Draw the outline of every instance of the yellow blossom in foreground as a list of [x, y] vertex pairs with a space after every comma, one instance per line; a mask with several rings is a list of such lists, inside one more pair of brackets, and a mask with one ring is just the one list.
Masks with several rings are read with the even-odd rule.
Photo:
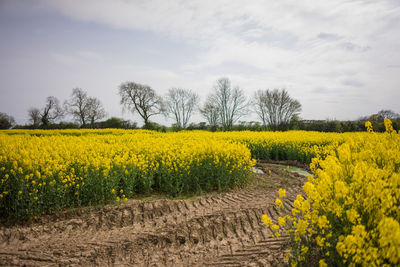
[[272, 223], [272, 219], [267, 215], [263, 214], [262, 216], [262, 220], [267, 227], [269, 227]]
[[283, 203], [280, 199], [276, 199], [275, 201], [275, 205], [279, 208], [283, 208]]
[[278, 190], [279, 198], [287, 197], [286, 196], [286, 190], [281, 188]]
[[[319, 266], [335, 265], [339, 262], [345, 266], [400, 266], [400, 136], [393, 128], [391, 121], [386, 118], [385, 123], [386, 133], [380, 134], [374, 133], [370, 122], [365, 123], [368, 133], [361, 133], [350, 135], [344, 135], [345, 141], [332, 146], [329, 150], [322, 153], [316, 147], [316, 157], [312, 159], [310, 166], [314, 175], [309, 177], [303, 187], [305, 196], [299, 194], [293, 204], [291, 220], [286, 220], [286, 233], [290, 235], [292, 242], [289, 259], [289, 263], [307, 265], [315, 262], [317, 254], [319, 258]], [[269, 227], [275, 235], [276, 231]]]
[[324, 260], [322, 258], [319, 262], [319, 267], [327, 267], [328, 266]]

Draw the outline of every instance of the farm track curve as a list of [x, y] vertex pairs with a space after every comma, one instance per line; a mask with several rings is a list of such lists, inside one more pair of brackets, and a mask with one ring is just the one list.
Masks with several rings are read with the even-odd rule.
[[[144, 200], [130, 200], [125, 204], [117, 206], [107, 206], [99, 210], [78, 210], [72, 214], [47, 216], [30, 225], [9, 227], [0, 226], [0, 266], [6, 266], [279, 266], [284, 264], [283, 256], [287, 237], [271, 238], [261, 220], [262, 214], [267, 214], [276, 220], [280, 214], [290, 211], [293, 201], [298, 193], [302, 192], [301, 186], [306, 178], [296, 174], [287, 172], [263, 162], [257, 166], [268, 174], [257, 174], [249, 186], [245, 188], [222, 193], [214, 193], [183, 200], [156, 199]], [[279, 187], [285, 188], [287, 193], [284, 210], [276, 210], [274, 203]]]

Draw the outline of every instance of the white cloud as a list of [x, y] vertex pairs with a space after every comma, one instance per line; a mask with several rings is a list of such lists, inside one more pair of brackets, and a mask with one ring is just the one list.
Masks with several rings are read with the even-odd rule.
[[367, 32], [376, 31], [389, 20], [398, 16], [398, 9], [391, 7], [390, 2], [384, 1], [371, 2], [340, 0], [342, 1], [298, 1], [294, 0], [278, 1], [264, 1], [260, 0], [250, 1], [185, 1], [181, 0], [173, 1], [156, 0], [152, 1], [99, 0], [73, 1], [63, 1], [41, 0], [40, 7], [55, 10], [65, 15], [76, 19], [101, 23], [115, 27], [139, 30], [148, 30], [157, 32], [200, 39], [204, 37], [215, 38], [226, 29], [238, 28], [245, 24], [252, 24], [261, 28], [282, 31], [300, 33], [306, 38], [313, 37], [327, 30], [334, 33], [340, 33], [347, 36], [353, 35], [355, 30], [365, 29], [356, 33], [360, 36]]

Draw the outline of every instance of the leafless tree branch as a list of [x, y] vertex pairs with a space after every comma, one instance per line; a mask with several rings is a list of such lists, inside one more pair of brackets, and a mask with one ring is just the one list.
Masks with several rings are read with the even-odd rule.
[[186, 89], [176, 88], [170, 88], [166, 97], [167, 110], [174, 118], [178, 127], [182, 129], [186, 128], [188, 122], [193, 112], [199, 101], [198, 95], [190, 90]]
[[120, 102], [124, 107], [129, 109], [132, 113], [137, 112], [143, 119], [146, 125], [149, 121], [149, 117], [159, 114], [165, 114], [166, 111], [165, 106], [162, 100], [150, 86], [140, 84], [133, 82], [124, 82], [119, 87], [119, 93], [121, 97], [121, 101]]
[[260, 118], [264, 126], [270, 126], [271, 128], [276, 130], [281, 125], [290, 123], [290, 120], [301, 111], [301, 104], [296, 100], [291, 98], [288, 93], [285, 89], [281, 90], [276, 89], [272, 91], [268, 90], [263, 91], [259, 90], [254, 94], [253, 101], [254, 107], [257, 114]]

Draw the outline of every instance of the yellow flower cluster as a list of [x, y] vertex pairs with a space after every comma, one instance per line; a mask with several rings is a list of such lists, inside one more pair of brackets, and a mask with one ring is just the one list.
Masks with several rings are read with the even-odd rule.
[[[400, 135], [393, 128], [389, 119], [385, 120], [386, 133], [381, 134], [374, 133], [370, 123], [365, 123], [369, 133], [355, 135], [346, 138], [344, 143], [330, 151], [326, 157], [322, 158], [318, 156], [312, 160], [311, 166], [315, 176], [309, 176], [303, 187], [306, 196], [298, 195], [293, 204], [292, 213], [279, 219], [276, 225], [263, 215], [263, 220], [275, 236], [280, 235], [283, 231], [290, 235], [293, 241], [290, 253], [288, 257], [292, 265], [299, 263], [306, 265], [318, 258], [322, 260], [320, 266], [332, 265], [369, 266], [400, 266]], [[289, 222], [284, 229], [282, 221]], [[279, 198], [276, 206], [281, 206]], [[285, 196], [279, 192], [280, 199]]]
[[41, 131], [5, 131], [0, 133], [0, 213], [2, 218], [13, 217], [18, 220], [46, 212], [53, 212], [70, 207], [94, 204], [104, 204], [113, 200], [124, 201], [138, 193], [163, 192], [173, 195], [194, 192], [216, 190], [243, 185], [255, 163], [248, 148], [241, 144], [211, 137], [208, 132], [188, 132], [164, 134], [148, 131], [138, 131], [106, 130], [104, 133], [100, 130]]

